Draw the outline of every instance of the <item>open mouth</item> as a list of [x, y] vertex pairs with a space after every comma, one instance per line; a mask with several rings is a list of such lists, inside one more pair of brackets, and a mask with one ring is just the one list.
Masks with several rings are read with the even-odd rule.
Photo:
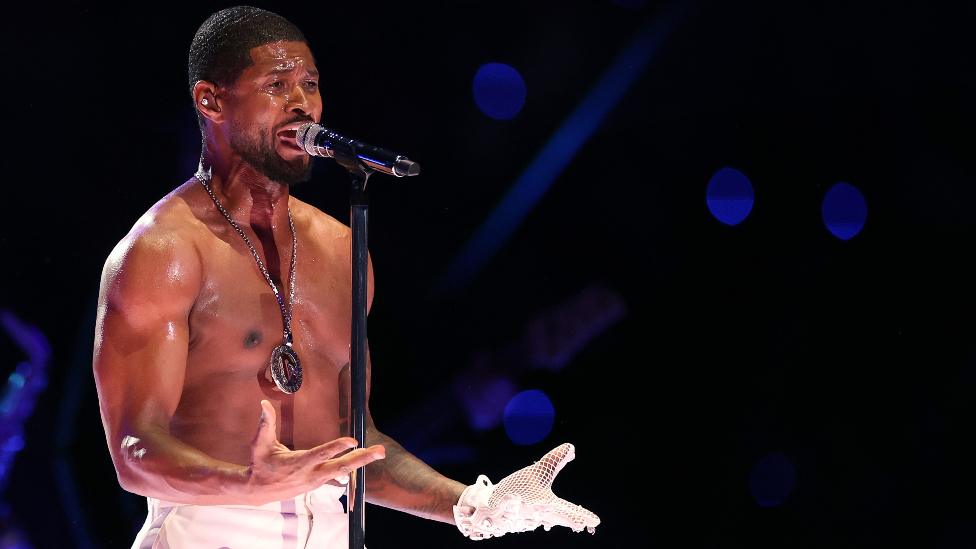
[[288, 148], [300, 151], [304, 151], [297, 143], [297, 129], [286, 129], [277, 133], [277, 136], [280, 142]]

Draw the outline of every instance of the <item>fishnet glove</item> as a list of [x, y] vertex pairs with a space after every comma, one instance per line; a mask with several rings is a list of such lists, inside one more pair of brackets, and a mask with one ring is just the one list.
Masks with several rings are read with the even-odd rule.
[[593, 534], [600, 520], [595, 514], [582, 507], [557, 497], [551, 489], [555, 477], [563, 467], [575, 457], [573, 444], [564, 443], [546, 454], [541, 460], [502, 479], [497, 485], [493, 485], [485, 475], [479, 476], [476, 483], [466, 488], [454, 508], [455, 521], [460, 531], [467, 537], [476, 540], [502, 536], [507, 533], [531, 531], [542, 525], [548, 532], [554, 525], [567, 527], [578, 533], [584, 529]]

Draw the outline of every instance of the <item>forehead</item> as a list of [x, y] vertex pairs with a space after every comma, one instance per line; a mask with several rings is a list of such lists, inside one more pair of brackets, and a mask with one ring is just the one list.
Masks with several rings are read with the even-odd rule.
[[254, 64], [244, 72], [262, 74], [273, 71], [308, 70], [315, 70], [315, 60], [306, 42], [288, 41], [277, 41], [255, 47], [250, 50], [250, 56]]

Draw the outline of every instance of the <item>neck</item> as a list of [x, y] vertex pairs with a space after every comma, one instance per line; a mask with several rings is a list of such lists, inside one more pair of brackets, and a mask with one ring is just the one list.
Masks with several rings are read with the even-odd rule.
[[198, 174], [205, 174], [209, 171], [209, 184], [225, 209], [236, 221], [250, 224], [254, 227], [267, 228], [287, 227], [287, 216], [289, 193], [289, 186], [272, 181], [239, 157], [228, 159], [221, 159], [205, 153], [201, 159]]

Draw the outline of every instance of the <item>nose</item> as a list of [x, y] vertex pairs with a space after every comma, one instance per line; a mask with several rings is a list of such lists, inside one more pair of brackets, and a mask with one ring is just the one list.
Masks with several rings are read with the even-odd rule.
[[296, 85], [287, 97], [286, 110], [296, 113], [300, 113], [305, 115], [309, 115], [309, 106], [308, 99], [305, 92], [300, 85]]

